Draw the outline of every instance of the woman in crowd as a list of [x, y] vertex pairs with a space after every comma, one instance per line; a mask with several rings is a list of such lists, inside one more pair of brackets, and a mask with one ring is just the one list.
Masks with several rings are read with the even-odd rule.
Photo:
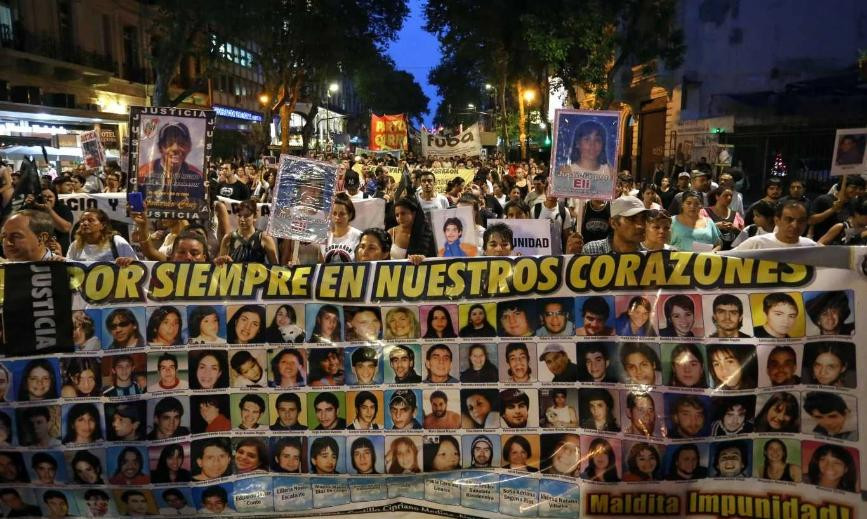
[[432, 257], [437, 255], [432, 234], [424, 213], [419, 204], [414, 198], [406, 197], [394, 202], [394, 214], [397, 221], [397, 226], [391, 228], [388, 232], [392, 240], [390, 255], [391, 259], [403, 259], [412, 256], [419, 256]]
[[170, 306], [161, 306], [153, 312], [148, 322], [147, 331], [147, 339], [150, 346], [173, 346], [182, 344], [182, 321], [180, 313], [177, 308]]
[[274, 380], [269, 383], [269, 387], [290, 388], [297, 387], [301, 387], [305, 385], [306, 373], [304, 365], [304, 358], [300, 350], [293, 348], [284, 348], [274, 355], [271, 361], [271, 372]]
[[506, 204], [504, 208], [505, 219], [528, 219], [530, 216], [530, 209], [523, 201], [519, 200], [515, 201], [511, 201]]
[[852, 454], [846, 448], [837, 445], [823, 444], [812, 453], [805, 478], [805, 482], [813, 484], [823, 488], [837, 489], [852, 492], [858, 492], [857, 486], [858, 474]]
[[591, 441], [589, 448], [589, 457], [587, 466], [581, 474], [581, 478], [589, 481], [612, 482], [619, 482], [620, 478], [618, 477], [616, 459], [613, 447], [605, 438], [597, 438]]
[[77, 351], [99, 351], [101, 347], [101, 343], [99, 338], [96, 334], [96, 328], [93, 320], [84, 310], [77, 310], [72, 313], [73, 333], [73, 341]]
[[687, 191], [682, 194], [681, 212], [674, 218], [671, 229], [672, 235], [670, 245], [680, 251], [695, 251], [694, 243], [700, 243], [700, 250], [718, 250], [722, 245], [722, 238], [719, 230], [712, 220], [700, 214], [703, 204], [703, 199], [701, 194], [695, 191]]
[[671, 357], [671, 368], [670, 377], [668, 385], [674, 387], [703, 388], [707, 388], [707, 380], [705, 371], [703, 358], [697, 345], [690, 343], [680, 343], [672, 350]]
[[378, 228], [367, 228], [362, 234], [355, 252], [355, 257], [357, 262], [365, 262], [389, 260], [392, 247], [392, 240], [390, 234]]
[[660, 205], [664, 208], [668, 208], [677, 192], [677, 190], [673, 188], [669, 177], [664, 177], [660, 180], [658, 194], [660, 198]]
[[422, 472], [418, 462], [418, 449], [414, 442], [409, 437], [398, 437], [392, 442], [388, 451], [385, 456], [386, 469], [386, 473], [391, 474], [414, 474]]
[[89, 403], [73, 404], [68, 411], [65, 421], [66, 423], [66, 432], [63, 439], [64, 444], [81, 444], [92, 443], [102, 441], [103, 435], [99, 410], [95, 404]]
[[469, 367], [460, 374], [460, 378], [461, 382], [470, 383], [496, 383], [498, 380], [498, 372], [497, 368], [489, 359], [486, 347], [482, 344], [472, 344], [468, 350], [467, 358]]
[[740, 214], [730, 209], [730, 205], [733, 198], [733, 190], [725, 186], [720, 186], [709, 195], [708, 200], [710, 205], [701, 211], [701, 215], [710, 218], [715, 224], [719, 232], [722, 243], [722, 250], [727, 250], [731, 249], [733, 241], [737, 238], [744, 226], [744, 221]]
[[182, 445], [178, 444], [172, 444], [163, 448], [160, 453], [156, 467], [151, 473], [151, 482], [156, 484], [163, 483], [183, 483], [191, 481], [192, 476], [189, 470], [183, 468], [185, 456]]
[[646, 250], [650, 251], [669, 250], [674, 250], [670, 245], [672, 219], [669, 213], [665, 209], [653, 210], [647, 212], [647, 221], [646, 226], [645, 239], [642, 244]]
[[530, 465], [529, 462], [533, 455], [532, 451], [532, 447], [529, 442], [525, 437], [518, 435], [513, 435], [504, 443], [502, 451], [503, 468], [508, 469], [527, 472], [538, 472], [537, 468]]
[[800, 465], [789, 463], [787, 447], [783, 441], [778, 439], [771, 439], [766, 442], [763, 448], [764, 457], [760, 474], [760, 478], [782, 481], [801, 482], [801, 469]]
[[190, 385], [191, 389], [210, 389], [227, 388], [229, 385], [229, 379], [228, 364], [226, 358], [226, 352], [217, 350], [196, 350], [189, 353], [190, 364], [193, 368], [194, 376], [190, 379]]
[[755, 347], [750, 345], [712, 344], [707, 347], [707, 356], [713, 387], [719, 390], [731, 390], [752, 389], [756, 388], [757, 374], [757, 363]]
[[624, 336], [630, 336], [645, 337], [656, 336], [656, 332], [651, 322], [650, 317], [652, 310], [652, 306], [649, 300], [642, 296], [635, 296], [628, 301], [627, 309], [617, 317], [615, 324], [617, 335]]
[[54, 367], [49, 359], [36, 359], [28, 362], [23, 371], [18, 392], [18, 401], [38, 401], [58, 398], [58, 385]]
[[230, 344], [252, 344], [265, 342], [264, 335], [265, 309], [259, 305], [242, 305], [234, 314], [227, 324], [227, 342]]
[[309, 342], [320, 343], [335, 343], [341, 341], [341, 330], [340, 315], [338, 309], [333, 305], [327, 304], [320, 307], [315, 318], [315, 322]]
[[451, 206], [455, 206], [463, 192], [465, 181], [462, 177], [457, 176], [447, 182], [446, 189], [446, 196]]
[[626, 461], [627, 471], [623, 478], [624, 482], [651, 481], [660, 480], [661, 461], [659, 453], [656, 448], [647, 443], [642, 442], [634, 444], [630, 449]]
[[295, 309], [290, 304], [281, 304], [277, 309], [271, 323], [265, 332], [265, 340], [270, 343], [303, 343], [305, 338], [303, 330], [297, 323], [297, 317]]
[[798, 402], [796, 397], [790, 393], [786, 392], [772, 393], [758, 414], [755, 421], [755, 432], [770, 432], [774, 433], [783, 432], [799, 432], [800, 428], [800, 418]]
[[489, 322], [487, 316], [487, 312], [484, 306], [480, 303], [475, 303], [469, 308], [467, 316], [467, 324], [460, 329], [460, 337], [470, 338], [479, 337], [493, 337], [497, 336], [496, 330]]
[[65, 398], [86, 397], [93, 397], [101, 395], [100, 374], [100, 364], [98, 359], [77, 357], [70, 359], [63, 359], [66, 366], [66, 378], [61, 390], [61, 397]]
[[321, 245], [321, 252], [324, 263], [341, 262], [348, 262], [355, 259], [354, 252], [359, 242], [362, 231], [350, 225], [356, 215], [353, 202], [346, 193], [337, 193], [334, 198], [331, 215], [331, 225], [326, 242]]
[[390, 308], [386, 313], [385, 340], [404, 340], [417, 339], [420, 334], [420, 326], [413, 309], [405, 307]]
[[197, 306], [190, 312], [189, 319], [189, 344], [225, 344], [226, 340], [218, 335], [220, 331], [220, 316], [215, 307], [208, 305]]
[[113, 261], [119, 257], [135, 258], [136, 254], [134, 250], [126, 240], [114, 232], [107, 214], [100, 209], [88, 209], [81, 216], [78, 223], [78, 228], [75, 234], [75, 240], [71, 243], [66, 255], [67, 259], [78, 261]]
[[436, 305], [430, 309], [427, 315], [427, 328], [423, 338], [428, 339], [444, 339], [457, 337], [453, 324], [451, 314], [444, 306]]
[[646, 209], [651, 210], [659, 210], [662, 208], [660, 204], [661, 200], [657, 192], [657, 187], [653, 184], [646, 183], [642, 187], [640, 192], [641, 194], [641, 199], [644, 204]]
[[234, 262], [254, 262], [270, 264], [278, 264], [276, 243], [270, 235], [256, 228], [258, 208], [255, 202], [251, 200], [244, 200], [238, 204], [236, 215], [238, 228], [227, 234], [221, 240], [218, 257], [214, 261], [219, 263]]

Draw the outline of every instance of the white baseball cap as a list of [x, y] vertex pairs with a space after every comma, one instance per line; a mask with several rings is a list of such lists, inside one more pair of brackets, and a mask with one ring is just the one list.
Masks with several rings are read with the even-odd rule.
[[622, 196], [611, 201], [611, 209], [610, 213], [611, 217], [620, 216], [633, 216], [645, 211], [648, 211], [643, 202], [636, 197], [632, 196]]

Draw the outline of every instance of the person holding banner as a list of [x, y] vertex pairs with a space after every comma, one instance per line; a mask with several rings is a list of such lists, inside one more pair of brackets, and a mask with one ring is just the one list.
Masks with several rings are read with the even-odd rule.
[[256, 228], [258, 208], [255, 202], [251, 200], [245, 200], [239, 203], [237, 214], [238, 222], [238, 229], [224, 236], [221, 242], [218, 257], [214, 260], [216, 264], [236, 262], [247, 262], [264, 263], [268, 265], [278, 264], [276, 243], [271, 236]]
[[136, 258], [137, 254], [126, 240], [114, 232], [107, 214], [100, 209], [87, 209], [81, 216], [78, 229], [75, 234], [75, 240], [70, 246], [66, 255], [68, 259], [76, 261], [113, 261], [119, 257]]
[[403, 259], [419, 255], [427, 257], [437, 256], [432, 232], [429, 226], [424, 212], [416, 199], [408, 197], [396, 201], [394, 205], [394, 214], [398, 224], [387, 231], [392, 239], [390, 255], [391, 259]]
[[321, 252], [324, 263], [344, 263], [354, 261], [356, 248], [362, 235], [362, 231], [349, 225], [355, 218], [355, 209], [352, 201], [346, 193], [336, 193], [332, 207], [331, 220], [331, 226], [326, 243], [321, 245]]

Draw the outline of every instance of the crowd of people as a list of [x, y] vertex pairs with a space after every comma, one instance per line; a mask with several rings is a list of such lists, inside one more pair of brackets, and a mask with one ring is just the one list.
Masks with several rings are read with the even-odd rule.
[[[668, 175], [657, 170], [650, 182], [638, 184], [627, 170], [618, 173], [614, 200], [562, 199], [549, 194], [549, 170], [543, 162], [508, 163], [497, 156], [489, 159], [416, 160], [410, 155], [400, 161], [388, 155], [376, 157], [344, 155], [320, 157], [336, 166], [337, 184], [331, 212], [331, 229], [321, 244], [275, 239], [262, 229], [259, 208], [271, 200], [277, 167], [225, 162], [211, 164], [205, 184], [212, 210], [207, 221], [166, 220], [150, 221], [144, 213], [131, 212], [134, 230], [115, 229], [105, 212], [95, 208], [84, 210], [76, 220], [60, 195], [75, 193], [124, 193], [125, 175], [114, 162], [92, 171], [82, 167], [41, 178], [24, 166], [17, 172], [5, 165], [0, 172], [0, 202], [4, 203], [3, 246], [5, 259], [17, 261], [69, 258], [78, 261], [116, 260], [121, 263], [137, 260], [239, 262], [261, 262], [271, 264], [305, 264], [333, 261], [369, 261], [404, 258], [416, 263], [436, 255], [514, 256], [511, 227], [501, 223], [487, 224], [490, 219], [548, 219], [558, 224], [560, 249], [569, 254], [597, 254], [661, 250], [708, 251], [799, 247], [813, 245], [859, 245], [867, 243], [867, 201], [863, 197], [865, 182], [861, 175], [851, 175], [811, 199], [801, 178], [769, 177], [761, 198], [747, 205], [737, 187], [743, 175], [739, 170], [700, 168]], [[431, 211], [465, 206], [472, 208], [479, 243], [461, 243], [464, 223], [452, 217], [444, 227], [447, 243], [437, 248], [431, 223]], [[354, 228], [355, 204], [371, 197], [385, 200], [384, 227]], [[455, 168], [474, 171], [471, 182], [459, 175], [449, 180], [443, 193], [437, 191], [435, 168]]]

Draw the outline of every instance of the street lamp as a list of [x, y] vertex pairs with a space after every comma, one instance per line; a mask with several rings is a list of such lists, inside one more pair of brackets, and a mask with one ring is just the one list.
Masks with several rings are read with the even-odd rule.
[[476, 107], [475, 106], [473, 103], [468, 103], [467, 108], [471, 110], [475, 110]]
[[519, 142], [521, 153], [521, 161], [526, 160], [527, 156], [527, 145], [528, 147], [526, 128], [526, 114], [525, 105], [530, 103], [536, 98], [536, 92], [532, 89], [524, 89], [521, 82], [517, 81], [517, 86], [519, 105]]
[[263, 105], [268, 105], [270, 98], [269, 94], [265, 93], [263, 93], [258, 96], [259, 103]]
[[330, 93], [336, 93], [339, 89], [339, 84], [335, 82], [331, 82], [333, 83], [330, 83], [328, 89]]

